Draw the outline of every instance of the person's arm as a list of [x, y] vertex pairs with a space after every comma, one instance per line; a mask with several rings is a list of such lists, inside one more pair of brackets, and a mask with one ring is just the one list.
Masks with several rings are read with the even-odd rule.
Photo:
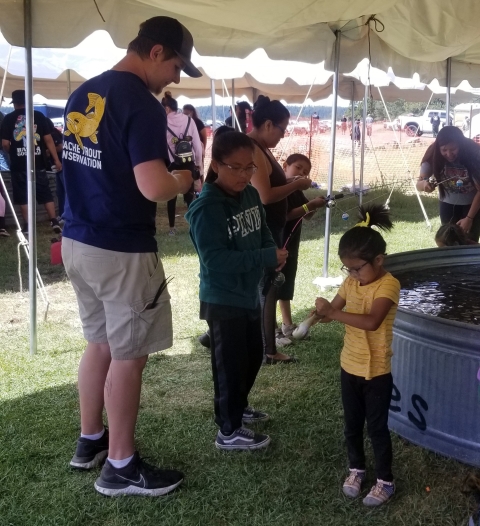
[[334, 320], [359, 329], [367, 331], [376, 331], [380, 326], [386, 317], [391, 308], [395, 302], [389, 298], [381, 297], [374, 300], [369, 314], [361, 314], [345, 312], [334, 305], [324, 298], [317, 298], [315, 303], [317, 315], [322, 315], [330, 320]]
[[282, 200], [292, 193], [297, 190], [305, 190], [311, 187], [311, 180], [307, 178], [303, 178], [286, 185], [275, 187], [271, 187], [270, 182], [270, 177], [272, 168], [270, 164], [267, 160], [264, 153], [255, 145], [254, 162], [257, 167], [256, 173], [252, 176], [251, 183], [257, 190], [259, 192], [262, 203], [265, 205], [277, 202]]
[[202, 145], [198, 131], [194, 120], [191, 118], [189, 134], [191, 130], [191, 132], [193, 149], [195, 157], [195, 165], [199, 168], [201, 173], [203, 174], [203, 150]]
[[207, 131], [205, 127], [200, 130], [199, 134], [201, 142], [202, 143], [204, 147], [204, 151], [206, 150], [207, 146], [207, 142], [208, 138], [207, 135]]
[[304, 220], [310, 220], [319, 208], [325, 207], [326, 202], [325, 198], [321, 197], [317, 197], [305, 203], [309, 211], [308, 215], [303, 205], [292, 209], [288, 212], [287, 217], [287, 221], [291, 221], [299, 218], [304, 216]]
[[427, 162], [421, 163], [420, 174], [416, 184], [417, 191], [423, 191], [429, 193], [433, 192], [435, 190], [435, 186], [428, 181], [429, 177], [433, 175], [433, 171], [432, 166]]
[[475, 183], [476, 193], [472, 202], [470, 208], [466, 217], [458, 221], [457, 225], [465, 231], [465, 233], [469, 233], [473, 223], [473, 221], [480, 209], [480, 186]]
[[169, 172], [168, 171], [164, 161], [159, 158], [154, 160], [145, 162], [138, 164], [134, 167], [134, 172], [137, 185], [141, 193], [149, 200], [154, 202], [167, 201], [178, 195], [179, 193], [183, 194], [187, 192], [193, 182], [190, 170], [184, 170]]
[[[330, 305], [336, 309], [341, 311], [345, 308], [346, 302], [346, 301], [343, 297], [338, 294], [337, 294], [331, 302]], [[315, 314], [318, 318], [320, 323], [329, 323], [333, 321], [335, 321], [326, 316], [318, 314], [316, 307], [312, 313], [313, 314]]]
[[61, 171], [62, 169], [62, 165], [58, 157], [57, 151], [52, 137], [51, 134], [47, 134], [43, 136], [44, 140], [48, 150], [54, 162], [57, 171]]
[[2, 139], [2, 149], [7, 153], [11, 152], [10, 151], [10, 141], [5, 139]]

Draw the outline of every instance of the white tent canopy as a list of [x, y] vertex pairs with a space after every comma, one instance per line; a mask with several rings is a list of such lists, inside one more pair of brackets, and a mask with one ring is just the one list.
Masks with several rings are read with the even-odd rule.
[[[270, 60], [264, 50], [256, 50], [244, 59], [219, 57], [203, 57], [195, 53], [194, 63], [200, 66], [205, 76], [198, 79], [182, 76], [180, 85], [172, 85], [168, 88], [176, 98], [181, 95], [191, 98], [208, 97], [211, 93], [211, 80], [214, 80], [216, 93], [220, 95], [223, 91], [222, 79], [235, 79], [235, 95], [253, 100], [260, 94], [286, 100], [291, 103], [303, 103], [308, 92], [310, 101], [324, 100], [332, 93], [332, 73], [326, 70], [323, 64], [306, 64], [293, 61]], [[40, 94], [49, 99], [64, 99], [68, 97], [66, 70], [70, 70], [70, 86], [72, 91], [87, 79], [110, 68], [125, 55], [125, 50], [116, 47], [111, 38], [105, 31], [96, 31], [72, 49], [48, 49], [38, 48], [33, 50], [33, 89], [35, 94]], [[391, 101], [401, 98], [413, 102], [428, 102], [432, 94], [436, 97], [445, 97], [445, 89], [435, 82], [428, 86], [420, 82], [417, 74], [413, 80], [396, 77], [390, 68], [386, 73], [374, 67], [368, 68], [368, 60], [362, 60], [350, 74], [342, 76], [338, 94], [345, 99], [363, 100], [365, 84], [381, 87], [384, 100]], [[13, 47], [9, 63], [4, 95], [8, 96], [14, 90], [24, 88], [25, 61], [23, 48]], [[469, 101], [473, 98], [469, 92], [452, 90], [456, 102]], [[0, 57], [6, 57], [11, 46], [0, 33]], [[371, 89], [372, 96], [379, 100], [378, 90]], [[464, 90], [472, 89], [467, 83]], [[3, 79], [4, 71], [0, 69], [0, 75]]]
[[[136, 32], [140, 23], [149, 17], [163, 15], [176, 17], [193, 32], [197, 51], [203, 55], [245, 57], [256, 48], [264, 48], [271, 58], [316, 63], [327, 60], [327, 69], [332, 69], [333, 54], [336, 30], [342, 30], [340, 71], [345, 73], [354, 69], [357, 63], [369, 56], [369, 39], [372, 65], [385, 71], [390, 65], [398, 76], [410, 77], [417, 72], [424, 83], [436, 78], [445, 85], [445, 60], [452, 56], [452, 84], [456, 85], [465, 78], [473, 85], [480, 85], [480, 33], [477, 28], [480, 17], [480, 2], [476, 0], [463, 0], [460, 5], [449, 0], [339, 0], [335, 2], [324, 0], [299, 0], [292, 2], [246, 0], [220, 3], [196, 0], [95, 0], [36, 0], [32, 3], [33, 47], [73, 47], [95, 30], [103, 29], [109, 32], [117, 46], [125, 48]], [[9, 42], [20, 47], [24, 44], [23, 1], [0, 0], [0, 28]], [[380, 24], [368, 19], [373, 13]]]

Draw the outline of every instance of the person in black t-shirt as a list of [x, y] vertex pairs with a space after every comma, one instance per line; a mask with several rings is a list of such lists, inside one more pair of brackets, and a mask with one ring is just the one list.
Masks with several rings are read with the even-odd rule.
[[[279, 288], [278, 295], [279, 304], [282, 316], [282, 328], [277, 330], [277, 338], [290, 337], [297, 326], [292, 321], [290, 301], [293, 299], [298, 260], [302, 222], [300, 218], [310, 220], [318, 209], [324, 207], [326, 202], [322, 196], [309, 200], [300, 189], [287, 196], [287, 220], [283, 234], [283, 244], [287, 243], [286, 248], [289, 254], [287, 261], [282, 270], [285, 277], [285, 283]], [[311, 167], [311, 162], [305, 155], [296, 153], [289, 156], [283, 165], [288, 185], [300, 178], [309, 178]]]
[[[14, 204], [20, 205], [24, 223], [23, 231], [28, 232], [27, 163], [26, 120], [25, 111], [25, 90], [15, 90], [12, 94], [12, 102], [14, 106], [14, 111], [5, 116], [1, 128], [2, 148], [10, 154], [11, 178]], [[44, 152], [47, 147], [58, 171], [62, 171], [62, 165], [58, 157], [46, 117], [41, 113], [34, 110], [35, 169], [36, 185], [36, 198], [38, 203], [44, 205], [50, 220], [51, 225], [55, 233], [62, 233], [56, 216], [54, 203], [46, 171]]]
[[[64, 180], [63, 171], [56, 171], [56, 192], [58, 207], [58, 220], [62, 217], [64, 211], [65, 197], [65, 185]], [[63, 148], [63, 136], [61, 132], [55, 126], [51, 119], [47, 118], [47, 120], [57, 154], [60, 158], [62, 156]], [[49, 156], [48, 160], [51, 164], [51, 159]]]

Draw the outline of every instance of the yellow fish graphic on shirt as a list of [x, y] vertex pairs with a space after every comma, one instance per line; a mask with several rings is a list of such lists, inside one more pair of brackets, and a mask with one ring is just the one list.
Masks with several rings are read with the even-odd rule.
[[97, 135], [100, 122], [104, 114], [106, 99], [95, 93], [89, 93], [88, 96], [89, 103], [85, 111], [85, 115], [78, 112], [71, 112], [66, 115], [66, 125], [67, 129], [64, 133], [65, 136], [74, 135], [80, 147], [83, 151], [84, 147], [81, 138], [89, 138], [94, 144], [98, 144]]

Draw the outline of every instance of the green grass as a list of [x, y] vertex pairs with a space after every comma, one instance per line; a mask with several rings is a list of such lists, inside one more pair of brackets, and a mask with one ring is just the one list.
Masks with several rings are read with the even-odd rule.
[[[198, 318], [198, 263], [183, 219], [179, 217], [177, 237], [166, 237], [165, 208], [159, 208], [159, 242], [167, 275], [176, 277], [170, 287], [174, 317], [174, 347], [151, 358], [146, 367], [137, 436], [139, 450], [160, 464], [182, 469], [186, 474], [185, 484], [174, 494], [160, 499], [132, 498], [109, 499], [98, 495], [92, 485], [99, 472], [73, 472], [67, 467], [79, 432], [79, 417], [76, 384], [77, 365], [84, 346], [73, 290], [66, 279], [62, 267], [49, 267], [49, 228], [39, 228], [39, 266], [46, 283], [51, 303], [48, 321], [39, 323], [39, 354], [30, 358], [28, 351], [28, 296], [18, 292], [16, 245], [14, 238], [1, 242], [0, 279], [0, 526], [44, 526], [209, 525], [351, 525], [464, 526], [473, 503], [459, 491], [462, 479], [473, 469], [411, 445], [394, 435], [394, 468], [398, 490], [394, 500], [382, 509], [366, 510], [359, 500], [349, 502], [340, 491], [346, 468], [346, 451], [343, 443], [339, 380], [339, 357], [344, 331], [339, 323], [314, 327], [309, 340], [294, 345], [300, 364], [262, 368], [251, 397], [252, 404], [269, 412], [273, 420], [259, 427], [273, 437], [268, 451], [252, 453], [219, 453], [213, 443], [216, 430], [212, 413], [212, 385], [209, 356], [195, 339], [206, 327]], [[301, 321], [312, 307], [319, 290], [311, 282], [322, 270], [324, 221], [320, 213], [304, 228], [293, 313], [295, 321]], [[395, 194], [390, 205], [396, 229], [386, 236], [389, 253], [433, 246], [433, 233], [426, 228], [415, 197]], [[341, 212], [354, 206], [354, 200], [342, 200], [334, 213], [330, 266], [331, 275], [338, 275], [337, 241], [344, 230], [355, 223], [340, 220]], [[435, 229], [438, 224], [436, 199], [424, 200]], [[368, 445], [368, 465], [372, 467], [371, 449]], [[370, 468], [368, 483], [373, 482], [373, 472]], [[39, 320], [44, 307], [39, 303]]]

